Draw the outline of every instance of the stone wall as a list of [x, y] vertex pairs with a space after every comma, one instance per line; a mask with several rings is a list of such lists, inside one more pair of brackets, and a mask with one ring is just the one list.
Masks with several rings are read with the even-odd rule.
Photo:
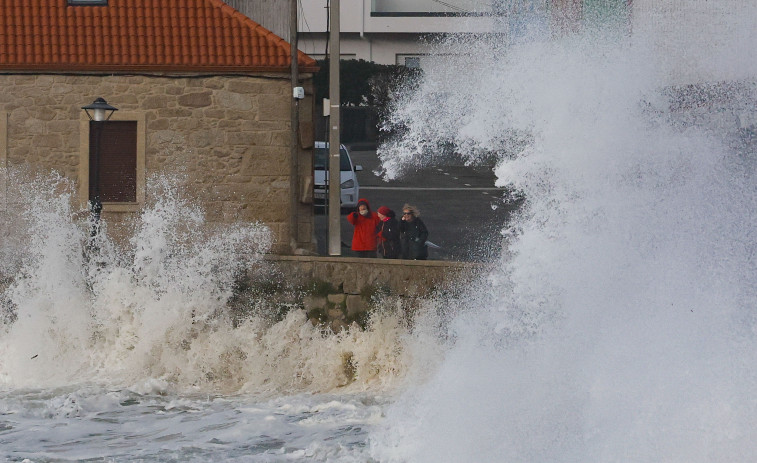
[[251, 284], [266, 285], [273, 288], [268, 294], [269, 299], [283, 301], [290, 306], [304, 308], [313, 324], [321, 323], [337, 332], [355, 323], [362, 326], [378, 301], [377, 296], [386, 304], [389, 298], [393, 301], [392, 306], [402, 311], [412, 311], [424, 300], [436, 295], [459, 290], [461, 281], [471, 281], [481, 270], [481, 264], [446, 261], [419, 261], [309, 256], [268, 256], [250, 275]]
[[[157, 172], [183, 177], [181, 189], [204, 209], [209, 222], [262, 221], [272, 229], [275, 237], [274, 252], [289, 252], [290, 190], [290, 111], [291, 93], [289, 75], [231, 76], [189, 76], [181, 77], [134, 75], [91, 76], [87, 75], [25, 75], [0, 75], [0, 117], [7, 121], [7, 129], [0, 132], [0, 143], [7, 148], [3, 161], [10, 169], [27, 165], [43, 171], [56, 171], [77, 183], [81, 207], [87, 202], [88, 142], [88, 120], [81, 107], [101, 96], [118, 109], [112, 120], [137, 120], [144, 158], [138, 203], [132, 207], [106, 203], [103, 218], [116, 224], [150, 201], [150, 180]], [[312, 185], [312, 94], [309, 76], [305, 76], [308, 98], [300, 102], [300, 185]], [[312, 249], [313, 207], [300, 201], [298, 209], [298, 245]], [[299, 190], [298, 199], [308, 196]], [[8, 185], [9, 191], [18, 186]]]
[[289, 281], [325, 280], [337, 288], [341, 288], [344, 294], [360, 294], [361, 290], [369, 286], [384, 286], [394, 294], [405, 297], [426, 296], [468, 273], [478, 271], [481, 264], [450, 261], [424, 261], [392, 259], [372, 259], [344, 257], [294, 256], [271, 256], [266, 256], [266, 262], [276, 269], [279, 275]]

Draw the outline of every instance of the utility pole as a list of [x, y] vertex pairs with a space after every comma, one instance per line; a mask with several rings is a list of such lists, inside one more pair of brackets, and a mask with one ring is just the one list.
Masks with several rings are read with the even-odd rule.
[[329, 159], [328, 182], [328, 201], [329, 207], [328, 212], [329, 256], [341, 256], [341, 227], [340, 223], [341, 209], [340, 138], [340, 78], [339, 74], [340, 64], [340, 13], [339, 0], [330, 0], [330, 24], [329, 77], [329, 102], [330, 106], [329, 127]]
[[299, 99], [295, 89], [299, 87], [298, 64], [298, 45], [297, 0], [291, 0], [290, 13], [290, 39], [291, 71], [291, 85], [293, 93], [293, 97], [291, 101], [291, 135], [290, 142], [291, 146], [290, 161], [290, 218], [289, 222], [290, 234], [290, 246], [293, 253], [296, 251], [299, 239], [298, 234], [298, 229], [299, 185], [298, 179], [299, 175]]

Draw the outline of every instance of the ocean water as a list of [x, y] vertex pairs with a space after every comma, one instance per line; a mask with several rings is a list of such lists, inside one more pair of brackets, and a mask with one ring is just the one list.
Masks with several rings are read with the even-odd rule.
[[241, 461], [262, 462], [285, 461], [370, 461], [366, 449], [368, 431], [381, 420], [382, 400], [374, 396], [346, 395], [296, 395], [267, 400], [248, 396], [183, 394], [167, 391], [156, 383], [132, 390], [79, 384], [66, 388], [38, 390], [16, 390], [5, 393], [2, 402], [2, 461]]
[[277, 321], [265, 316], [266, 301], [250, 301], [248, 315], [240, 318], [227, 308], [240, 272], [260, 265], [271, 236], [259, 223], [211, 228], [174, 178], [149, 178], [153, 204], [120, 231], [130, 238], [123, 248], [114, 244], [115, 224], [104, 223], [102, 233], [92, 241], [87, 214], [71, 208], [72, 185], [52, 174], [9, 173], [11, 186], [23, 178], [28, 189], [8, 192], [11, 218], [3, 227], [2, 276], [0, 343], [0, 460], [33, 462], [86, 461], [598, 462], [731, 462], [757, 459], [757, 61], [757, 6], [745, 0], [636, 2], [627, 20], [574, 33], [568, 28], [548, 28], [544, 16], [533, 12], [495, 39], [450, 39], [434, 45], [438, 66], [427, 70], [422, 81], [398, 96], [386, 127], [398, 135], [379, 149], [385, 175], [392, 177], [408, 165], [432, 165], [443, 152], [472, 162], [497, 156], [497, 180], [526, 200], [518, 216], [502, 227], [501, 258], [457, 296], [429, 301], [411, 322], [397, 315], [388, 300], [366, 330], [331, 334], [311, 325], [297, 309]]

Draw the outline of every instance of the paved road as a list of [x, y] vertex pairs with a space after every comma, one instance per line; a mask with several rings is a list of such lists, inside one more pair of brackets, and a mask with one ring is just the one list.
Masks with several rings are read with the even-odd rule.
[[[441, 248], [430, 248], [429, 259], [477, 261], [496, 256], [500, 248], [500, 231], [507, 222], [510, 213], [515, 206], [503, 203], [504, 191], [493, 186], [495, 179], [491, 166], [466, 167], [460, 162], [451, 162], [413, 172], [409, 172], [400, 179], [387, 182], [373, 174], [380, 165], [375, 151], [350, 150], [354, 163], [363, 166], [363, 171], [359, 172], [360, 196], [369, 199], [373, 210], [384, 204], [398, 213], [406, 202], [420, 208], [421, 217], [429, 230], [429, 240]], [[315, 230], [319, 254], [328, 255], [328, 217], [316, 208]], [[352, 237], [352, 227], [344, 217], [341, 222], [341, 237], [343, 245], [343, 255], [351, 255], [349, 248]]]

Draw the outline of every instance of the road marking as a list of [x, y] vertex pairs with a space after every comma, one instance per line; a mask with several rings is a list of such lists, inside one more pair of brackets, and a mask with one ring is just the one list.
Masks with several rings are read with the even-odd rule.
[[360, 190], [401, 190], [424, 191], [504, 191], [504, 189], [495, 187], [393, 187], [371, 186], [361, 186]]

